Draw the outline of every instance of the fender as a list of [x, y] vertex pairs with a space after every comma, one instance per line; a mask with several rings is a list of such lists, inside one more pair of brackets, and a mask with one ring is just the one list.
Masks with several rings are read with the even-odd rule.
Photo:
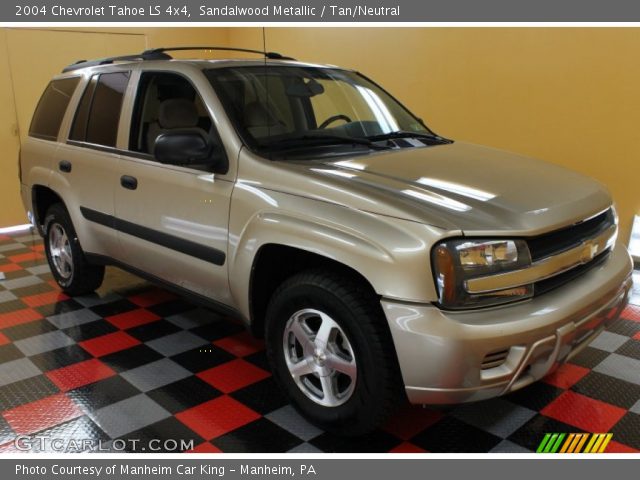
[[[433, 227], [347, 208], [341, 206], [278, 192], [259, 190], [252, 187], [235, 189], [231, 211], [229, 260], [230, 288], [234, 302], [245, 317], [249, 319], [249, 294], [252, 269], [257, 254], [263, 246], [271, 244], [287, 246], [317, 254], [338, 262], [356, 271], [368, 280], [379, 295], [405, 301], [421, 303], [435, 301], [436, 297], [430, 266], [430, 246], [441, 237], [441, 232]], [[246, 210], [250, 205], [257, 209], [248, 215]]]

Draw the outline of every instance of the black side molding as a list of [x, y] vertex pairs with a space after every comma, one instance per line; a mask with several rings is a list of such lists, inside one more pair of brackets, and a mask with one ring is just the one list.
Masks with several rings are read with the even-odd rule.
[[208, 262], [220, 266], [224, 265], [226, 258], [226, 254], [220, 250], [146, 227], [94, 210], [84, 207], [79, 207], [84, 218], [90, 221], [142, 239], [179, 252]]

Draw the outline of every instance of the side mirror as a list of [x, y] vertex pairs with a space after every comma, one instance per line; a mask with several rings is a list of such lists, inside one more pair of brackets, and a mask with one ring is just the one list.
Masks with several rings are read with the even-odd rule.
[[182, 166], [211, 164], [209, 165], [213, 166], [217, 165], [224, 156], [221, 147], [215, 146], [211, 140], [200, 133], [183, 131], [181, 132], [167, 132], [158, 136], [155, 143], [153, 153], [155, 158], [162, 163]]

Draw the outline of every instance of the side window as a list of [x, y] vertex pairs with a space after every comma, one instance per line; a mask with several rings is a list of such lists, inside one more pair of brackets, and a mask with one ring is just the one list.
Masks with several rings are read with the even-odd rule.
[[93, 76], [86, 88], [79, 104], [69, 138], [73, 140], [86, 142], [94, 144], [112, 147], [116, 146], [118, 126], [122, 104], [129, 77], [129, 72], [114, 72], [101, 74]]
[[29, 135], [37, 138], [41, 138], [49, 140], [56, 140], [59, 132], [60, 127], [71, 97], [79, 81], [79, 77], [75, 77], [51, 81], [45, 90], [35, 110], [29, 130]]
[[129, 146], [131, 151], [153, 155], [156, 138], [162, 134], [174, 130], [184, 130], [193, 131], [217, 139], [211, 119], [200, 96], [191, 83], [181, 75], [165, 72], [147, 72], [142, 74], [139, 85], [134, 108]]

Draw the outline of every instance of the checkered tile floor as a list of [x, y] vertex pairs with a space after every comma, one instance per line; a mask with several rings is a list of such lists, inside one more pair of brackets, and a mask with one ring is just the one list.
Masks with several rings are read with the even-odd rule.
[[[607, 452], [636, 452], [640, 450], [640, 306], [628, 306], [623, 317], [572, 362], [541, 382], [503, 398], [446, 409], [407, 407], [380, 430], [363, 439], [336, 438], [307, 423], [289, 406], [272, 381], [261, 342], [251, 338], [238, 323], [222, 318], [118, 270], [108, 269], [106, 282], [97, 295], [70, 298], [60, 292], [49, 273], [39, 236], [25, 235], [12, 237], [0, 235], [0, 451], [16, 450], [14, 439], [21, 435], [44, 435], [65, 440], [103, 440], [103, 448], [126, 446], [128, 451], [149, 451], [152, 439], [193, 442], [194, 450], [202, 452], [522, 452], [534, 450], [546, 432], [613, 432]], [[175, 449], [174, 443], [153, 443], [153, 448]], [[640, 305], [640, 290], [637, 286], [633, 302]], [[35, 444], [33, 451], [47, 451], [48, 446]]]

